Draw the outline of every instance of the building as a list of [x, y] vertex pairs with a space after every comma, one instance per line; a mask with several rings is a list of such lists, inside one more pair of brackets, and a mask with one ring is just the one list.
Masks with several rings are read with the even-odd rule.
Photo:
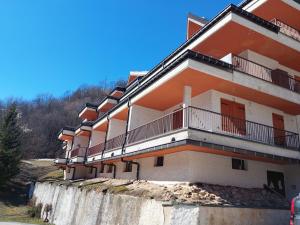
[[66, 157], [55, 161], [57, 165], [65, 170], [65, 179], [72, 179], [102, 177], [111, 177], [129, 179], [141, 179], [156, 182], [198, 182], [254, 188], [269, 187], [289, 197], [300, 192], [300, 153], [299, 149], [300, 111], [300, 3], [293, 0], [246, 0], [238, 6], [230, 5], [210, 21], [191, 15], [187, 16], [187, 41], [149, 72], [130, 72], [127, 88], [115, 88], [99, 105], [87, 104], [78, 115], [83, 121], [77, 128], [62, 128], [58, 138], [66, 143]]

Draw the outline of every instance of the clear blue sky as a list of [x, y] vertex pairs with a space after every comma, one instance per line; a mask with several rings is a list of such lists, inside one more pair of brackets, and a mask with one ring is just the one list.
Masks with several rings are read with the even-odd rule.
[[19, 0], [0, 0], [0, 99], [4, 99], [8, 97], [21, 97], [25, 99], [33, 99], [37, 94], [48, 93], [58, 96], [69, 90], [73, 90], [84, 84], [97, 84], [103, 80], [114, 81], [121, 78], [126, 79], [130, 70], [149, 70], [185, 41], [186, 17], [189, 12], [208, 18], [212, 18], [230, 3], [238, 4], [241, 0], [146, 0]]

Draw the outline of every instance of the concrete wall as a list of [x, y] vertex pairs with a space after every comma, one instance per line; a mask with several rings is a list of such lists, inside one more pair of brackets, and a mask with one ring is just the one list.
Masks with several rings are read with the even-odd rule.
[[125, 133], [126, 129], [126, 125], [127, 121], [116, 119], [112, 118], [111, 120], [110, 118], [108, 132], [107, 136], [108, 140], [118, 136], [124, 133]]
[[124, 225], [215, 225], [275, 225], [288, 224], [289, 218], [289, 210], [258, 209], [219, 207], [207, 207], [181, 204], [177, 205], [165, 205], [159, 201], [140, 198], [124, 195], [104, 194], [93, 191], [80, 190], [79, 188], [62, 186], [46, 183], [37, 183], [34, 192], [34, 196], [37, 200], [36, 204], [43, 203], [42, 215], [43, 217], [46, 203], [52, 206], [49, 222], [58, 225], [115, 225], [117, 224]]
[[[251, 121], [270, 126], [273, 126], [272, 113], [275, 113], [283, 116], [284, 120], [285, 130], [293, 132], [299, 133], [298, 128], [300, 125], [298, 125], [299, 122], [296, 116], [288, 114], [280, 110], [267, 106], [250, 101], [237, 97], [213, 90], [208, 91], [203, 93], [192, 98], [192, 106], [199, 108], [210, 110], [221, 114], [221, 100], [222, 98], [239, 103], [245, 105], [246, 120]], [[167, 114], [179, 108], [181, 104], [178, 104], [164, 111], [163, 114]]]
[[265, 66], [273, 70], [274, 69], [279, 69], [283, 70], [287, 72], [292, 76], [300, 76], [300, 71], [297, 71], [280, 64], [279, 62], [275, 60], [257, 53], [253, 51], [249, 50], [246, 50], [239, 55], [241, 56], [252, 61]]
[[74, 139], [73, 149], [75, 149], [79, 147], [85, 148], [83, 147], [88, 147], [89, 143], [89, 137], [83, 136], [75, 136]]
[[[287, 196], [291, 197], [300, 192], [300, 166], [289, 166], [250, 160], [245, 160], [247, 170], [236, 170], [232, 169], [232, 158], [224, 156], [198, 152], [187, 151], [164, 155], [164, 167], [155, 167], [155, 157], [142, 158], [135, 161], [140, 163], [140, 179], [155, 182], [171, 183], [182, 182], [200, 182], [212, 184], [227, 185], [250, 188], [263, 188], [263, 184], [267, 184], [267, 171], [274, 171], [284, 173]], [[136, 179], [136, 165], [133, 165], [133, 169], [132, 172], [124, 172], [124, 163], [119, 162], [115, 164], [117, 167], [116, 178], [125, 179]], [[112, 177], [112, 173], [97, 174], [102, 177]]]
[[104, 143], [106, 134], [105, 132], [101, 132], [99, 131], [93, 130], [91, 135], [89, 147], [92, 147], [99, 144]]
[[300, 173], [300, 165], [288, 165], [284, 167], [285, 169], [286, 188], [288, 200], [294, 197], [300, 193]]
[[211, 110], [217, 112], [221, 112], [221, 100], [222, 98], [246, 105], [245, 106], [245, 108], [246, 120], [247, 120], [259, 123], [270, 126], [273, 126], [272, 116], [272, 112], [283, 116], [284, 120], [285, 130], [291, 131], [297, 133], [298, 131], [297, 117], [283, 112], [283, 111], [263, 105], [250, 101], [220, 92], [216, 91], [212, 91], [212, 96], [211, 103], [212, 101], [212, 106]]
[[129, 123], [129, 130], [133, 130], [133, 129], [152, 121], [162, 116], [163, 114], [163, 112], [149, 108], [137, 105], [132, 105], [130, 110], [131, 110], [130, 114]]

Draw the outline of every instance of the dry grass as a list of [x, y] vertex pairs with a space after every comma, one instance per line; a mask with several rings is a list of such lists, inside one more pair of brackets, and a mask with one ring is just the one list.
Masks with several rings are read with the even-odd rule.
[[0, 221], [26, 222], [36, 224], [46, 224], [35, 218], [30, 218], [27, 213], [29, 208], [27, 205], [27, 197], [28, 185], [32, 181], [38, 180], [42, 177], [52, 178], [58, 179], [63, 174], [55, 168], [52, 161], [48, 160], [29, 160], [27, 161], [22, 161], [20, 167], [20, 173], [16, 177], [6, 184], [6, 186], [2, 187], [0, 191]]

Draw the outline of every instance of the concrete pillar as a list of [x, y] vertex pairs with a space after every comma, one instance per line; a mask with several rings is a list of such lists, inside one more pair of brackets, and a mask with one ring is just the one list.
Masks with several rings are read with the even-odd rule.
[[189, 110], [188, 107], [191, 106], [192, 92], [192, 87], [190, 86], [184, 86], [183, 93], [183, 103], [182, 105], [184, 109], [183, 112], [183, 127], [188, 127], [188, 114]]

